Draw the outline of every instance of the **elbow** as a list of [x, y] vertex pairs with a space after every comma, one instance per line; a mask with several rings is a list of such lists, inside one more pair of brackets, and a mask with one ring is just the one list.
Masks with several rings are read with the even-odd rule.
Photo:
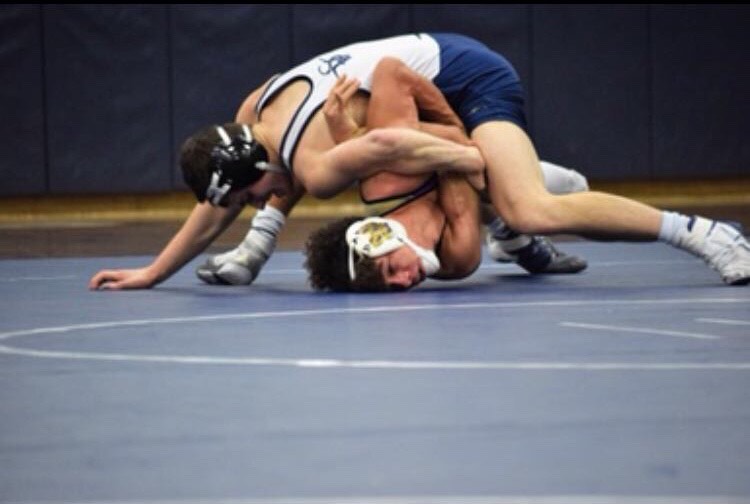
[[403, 72], [406, 66], [399, 58], [388, 56], [381, 59], [377, 64], [374, 70], [374, 75], [378, 75], [385, 74], [391, 76], [400, 76]]
[[480, 266], [482, 257], [481, 254], [481, 244], [464, 257], [464, 260], [457, 269], [456, 274], [457, 278], [465, 278], [473, 274]]
[[400, 92], [412, 95], [414, 91], [415, 84], [414, 73], [402, 60], [394, 57], [385, 57], [380, 60], [376, 66], [373, 75], [373, 82], [387, 83], [387, 85], [399, 90]]
[[306, 193], [317, 199], [329, 199], [337, 195], [342, 189], [334, 184], [331, 179], [330, 175], [321, 170], [311, 170], [305, 173], [301, 173], [297, 175], [304, 188]]
[[366, 151], [370, 153], [373, 158], [384, 160], [391, 160], [397, 158], [400, 150], [401, 138], [398, 129], [392, 128], [376, 128], [365, 134], [363, 138]]
[[326, 180], [318, 178], [319, 177], [309, 176], [303, 182], [304, 186], [307, 193], [314, 198], [319, 199], [329, 199], [336, 195], [338, 191], [332, 189]]

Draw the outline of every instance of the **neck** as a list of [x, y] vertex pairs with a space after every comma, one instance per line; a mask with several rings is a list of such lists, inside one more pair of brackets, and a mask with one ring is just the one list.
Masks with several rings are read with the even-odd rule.
[[282, 165], [278, 151], [274, 146], [274, 145], [269, 139], [269, 134], [264, 124], [258, 123], [252, 126], [252, 134], [254, 139], [264, 147], [268, 155], [268, 162], [277, 165]]

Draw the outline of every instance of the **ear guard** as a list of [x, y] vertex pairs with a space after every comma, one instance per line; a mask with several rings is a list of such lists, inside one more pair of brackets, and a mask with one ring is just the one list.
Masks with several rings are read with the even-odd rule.
[[205, 193], [206, 199], [214, 206], [220, 205], [225, 196], [232, 190], [246, 187], [258, 181], [265, 171], [286, 173], [282, 167], [269, 163], [267, 151], [260, 143], [253, 139], [250, 129], [247, 125], [242, 125], [242, 135], [232, 139], [223, 126], [216, 126], [216, 131], [222, 141], [211, 150], [211, 178]]
[[346, 231], [346, 241], [349, 249], [348, 260], [349, 274], [352, 281], [356, 279], [356, 274], [354, 262], [354, 252], [363, 257], [375, 258], [380, 257], [406, 245], [413, 249], [420, 259], [425, 272], [428, 276], [437, 272], [440, 267], [440, 262], [434, 252], [418, 245], [411, 241], [408, 237], [407, 231], [401, 223], [393, 219], [377, 217], [370, 217], [352, 223]]

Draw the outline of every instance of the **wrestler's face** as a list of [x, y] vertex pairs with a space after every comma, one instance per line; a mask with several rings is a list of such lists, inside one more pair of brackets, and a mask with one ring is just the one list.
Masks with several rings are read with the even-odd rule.
[[243, 189], [233, 190], [227, 196], [228, 206], [238, 206], [251, 205], [258, 209], [262, 208], [271, 195], [282, 197], [290, 193], [291, 189], [291, 181], [287, 175], [275, 172], [268, 171], [263, 174], [259, 180]]
[[425, 280], [426, 276], [420, 259], [414, 251], [408, 246], [403, 246], [374, 260], [382, 274], [386, 284], [395, 290], [407, 290], [419, 284]]

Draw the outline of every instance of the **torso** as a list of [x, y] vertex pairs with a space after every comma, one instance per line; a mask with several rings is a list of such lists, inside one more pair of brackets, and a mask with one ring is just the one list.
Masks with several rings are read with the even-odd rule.
[[[333, 71], [316, 79], [300, 73], [300, 67], [318, 68], [319, 62], [316, 58], [270, 81], [260, 95], [255, 112], [258, 126], [262, 128], [266, 142], [272, 156], [291, 171], [303, 169], [306, 163], [315, 163], [317, 158], [335, 146], [324, 117], [320, 110], [336, 78]], [[446, 217], [440, 206], [440, 197], [438, 191], [433, 189], [420, 192], [429, 176], [407, 177], [386, 172], [382, 172], [360, 182], [360, 194], [364, 202], [406, 197], [389, 212], [389, 216], [412, 220], [413, 229], [419, 229], [423, 237], [421, 246], [439, 246], [446, 224]], [[394, 54], [381, 51], [369, 63], [370, 67], [357, 73], [348, 59], [337, 70], [359, 79], [364, 91], [357, 94], [349, 103], [349, 111], [360, 125], [365, 125], [371, 74], [378, 60], [387, 55], [394, 55], [405, 61], [413, 69], [432, 80], [439, 68], [439, 48], [432, 38], [419, 39], [419, 44], [427, 44], [431, 49], [425, 52], [424, 47], [416, 47], [412, 54], [403, 55], [396, 36], [390, 43]], [[356, 44], [328, 54], [335, 55], [360, 45]], [[413, 42], [414, 36], [407, 36], [402, 39]], [[425, 61], [420, 62], [414, 59], [425, 57]], [[415, 193], [421, 196], [414, 198]]]
[[[303, 169], [306, 162], [314, 162], [314, 154], [330, 149], [333, 144], [320, 110], [339, 75], [344, 74], [360, 81], [360, 89], [365, 93], [369, 92], [373, 70], [378, 62], [385, 56], [397, 57], [419, 73], [430, 79], [438, 74], [440, 52], [437, 44], [431, 37], [422, 34], [400, 36], [349, 45], [318, 56], [274, 78], [266, 87], [258, 101], [256, 108], [260, 124], [269, 125], [269, 139], [276, 150], [282, 164], [291, 171]], [[312, 159], [305, 159], [309, 154]]]

